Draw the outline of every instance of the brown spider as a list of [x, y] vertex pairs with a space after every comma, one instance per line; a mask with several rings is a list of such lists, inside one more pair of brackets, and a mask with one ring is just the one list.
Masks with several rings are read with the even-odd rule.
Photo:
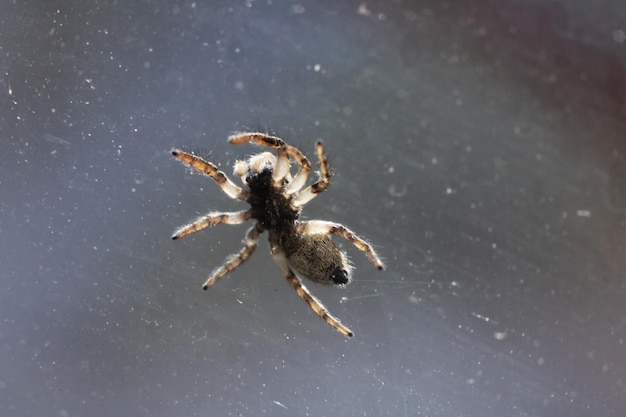
[[[311, 164], [305, 155], [298, 149], [285, 143], [282, 139], [262, 133], [251, 132], [234, 134], [227, 139], [231, 144], [252, 143], [277, 150], [277, 157], [269, 151], [250, 156], [246, 161], [237, 161], [234, 166], [234, 174], [240, 177], [248, 189], [243, 189], [236, 185], [220, 170], [213, 164], [194, 154], [177, 149], [172, 149], [172, 154], [183, 162], [213, 178], [229, 197], [245, 201], [251, 205], [249, 209], [236, 212], [211, 212], [180, 228], [173, 234], [173, 239], [178, 239], [205, 228], [219, 224], [239, 224], [254, 218], [257, 222], [248, 230], [243, 249], [226, 260], [224, 264], [213, 271], [203, 286], [204, 291], [226, 274], [236, 268], [250, 256], [255, 249], [261, 233], [267, 229], [272, 256], [287, 280], [301, 298], [325, 321], [345, 336], [352, 337], [353, 333], [336, 318], [331, 315], [316, 297], [312, 295], [293, 272], [292, 268], [305, 277], [317, 283], [344, 286], [351, 281], [351, 267], [345, 253], [338, 248], [329, 235], [333, 234], [341, 236], [365, 253], [378, 269], [382, 270], [384, 265], [370, 244], [341, 224], [319, 220], [298, 221], [302, 207], [327, 188], [330, 182], [330, 171], [321, 140], [315, 144], [320, 167], [320, 179], [307, 187], [303, 188], [311, 169]], [[298, 172], [292, 176], [290, 172], [290, 157], [300, 166]]]

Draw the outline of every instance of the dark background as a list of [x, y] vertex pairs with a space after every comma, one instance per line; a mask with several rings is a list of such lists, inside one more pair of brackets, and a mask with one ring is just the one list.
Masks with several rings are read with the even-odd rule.
[[[0, 6], [0, 133], [4, 150], [0, 166], [0, 416], [623, 416], [626, 411], [626, 10], [621, 1], [454, 1], [178, 2], [101, 0], [89, 2], [3, 1]], [[272, 261], [265, 238], [248, 262], [204, 293], [200, 287], [211, 270], [239, 248], [247, 226], [218, 226], [174, 243], [169, 237], [178, 226], [209, 210], [239, 210], [246, 206], [225, 196], [212, 180], [193, 174], [169, 156], [171, 146], [198, 148], [230, 174], [233, 162], [259, 149], [226, 144], [229, 132], [262, 127], [273, 130], [313, 158], [315, 140], [323, 138], [334, 175], [330, 189], [305, 208], [304, 216], [342, 222], [373, 242], [389, 268], [379, 273], [361, 253], [344, 244], [356, 266], [355, 281], [345, 290], [308, 285], [327, 307], [357, 334], [348, 341], [311, 312], [287, 284]]]

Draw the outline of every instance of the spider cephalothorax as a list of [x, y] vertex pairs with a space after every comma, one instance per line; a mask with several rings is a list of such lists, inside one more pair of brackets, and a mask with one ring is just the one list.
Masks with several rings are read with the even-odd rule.
[[[306, 288], [292, 270], [296, 270], [301, 276], [322, 284], [346, 285], [350, 282], [352, 269], [345, 253], [338, 248], [329, 235], [334, 234], [345, 238], [366, 254], [378, 269], [383, 269], [383, 264], [371, 245], [341, 224], [318, 220], [299, 221], [301, 209], [304, 205], [328, 187], [330, 180], [330, 173], [321, 142], [317, 141], [316, 150], [320, 165], [320, 179], [311, 185], [304, 187], [311, 169], [311, 164], [301, 151], [277, 137], [255, 132], [235, 134], [229, 137], [230, 144], [251, 143], [277, 149], [277, 156], [269, 152], [263, 152], [250, 157], [246, 160], [236, 162], [234, 172], [247, 188], [241, 188], [233, 183], [213, 164], [196, 155], [175, 149], [171, 153], [177, 158], [214, 179], [228, 196], [248, 202], [250, 209], [237, 212], [212, 212], [177, 230], [172, 238], [177, 239], [204, 228], [218, 224], [239, 224], [251, 219], [256, 220], [255, 224], [247, 231], [244, 249], [231, 257], [211, 274], [203, 286], [205, 290], [223, 276], [237, 267], [250, 256], [256, 247], [260, 234], [267, 230], [273, 258], [290, 284], [318, 315], [343, 334], [350, 337], [354, 334], [329, 313], [325, 308]], [[299, 170], [292, 176], [290, 169], [290, 157], [299, 165]]]
[[251, 156], [248, 160], [236, 162], [234, 172], [249, 189], [249, 194], [245, 201], [251, 205], [251, 218], [256, 219], [266, 230], [275, 230], [289, 228], [300, 215], [301, 209], [291, 206], [291, 196], [286, 194], [284, 188], [290, 179], [285, 177], [285, 184], [279, 188], [273, 186], [272, 179], [276, 157], [267, 151], [259, 154]]

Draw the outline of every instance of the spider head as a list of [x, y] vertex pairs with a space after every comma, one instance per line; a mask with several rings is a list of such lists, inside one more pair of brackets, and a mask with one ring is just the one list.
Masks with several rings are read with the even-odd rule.
[[259, 178], [270, 177], [276, 161], [275, 155], [269, 152], [263, 152], [258, 154], [250, 156], [247, 160], [239, 160], [235, 163], [234, 170], [234, 174], [240, 177], [243, 183], [250, 186], [252, 183], [256, 182]]

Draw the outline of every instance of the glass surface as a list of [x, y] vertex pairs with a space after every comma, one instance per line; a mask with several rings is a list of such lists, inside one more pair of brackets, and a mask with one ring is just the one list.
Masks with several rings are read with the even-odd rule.
[[[483, 1], [303, 2], [260, 1], [212, 2], [104, 1], [82, 2], [10, 1], [0, 2], [0, 119], [4, 150], [0, 171], [0, 349], [0, 416], [623, 416], [626, 409], [626, 72], [626, 17], [622, 2]], [[197, 149], [231, 175], [234, 160], [259, 151], [253, 146], [230, 146], [225, 140], [233, 130], [271, 129], [315, 160], [314, 142], [323, 138], [333, 174], [331, 187], [303, 209], [306, 218], [340, 221], [373, 243], [388, 265], [378, 272], [364, 255], [342, 241], [355, 266], [354, 282], [344, 290], [307, 284], [329, 309], [356, 333], [349, 341], [317, 317], [287, 284], [271, 258], [265, 236], [251, 259], [205, 292], [200, 288], [209, 273], [240, 246], [248, 225], [219, 225], [174, 242], [170, 235], [179, 226], [211, 210], [240, 211], [246, 204], [228, 198], [211, 179], [193, 173], [169, 156], [171, 147]]]

